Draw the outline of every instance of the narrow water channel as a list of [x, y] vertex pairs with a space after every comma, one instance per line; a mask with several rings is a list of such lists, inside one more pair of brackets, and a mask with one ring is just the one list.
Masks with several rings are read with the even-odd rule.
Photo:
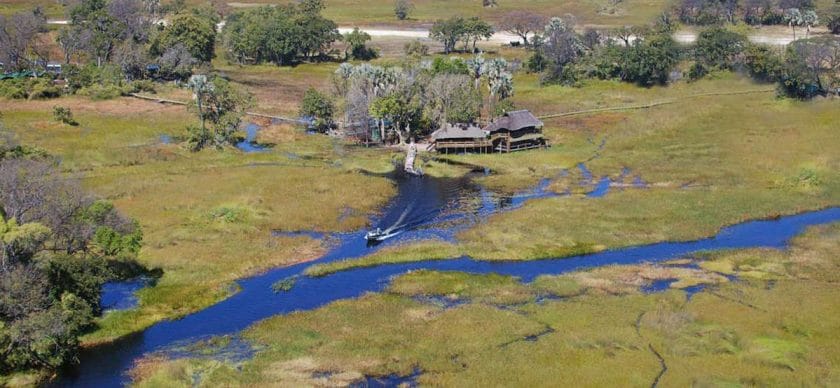
[[[302, 276], [303, 271], [313, 264], [366, 255], [377, 249], [404, 241], [431, 238], [453, 240], [456, 232], [500, 211], [520, 206], [529, 199], [557, 195], [546, 190], [550, 181], [543, 181], [534, 189], [511, 196], [502, 196], [486, 191], [468, 178], [440, 179], [426, 178], [397, 178], [398, 194], [381, 215], [373, 220], [374, 227], [389, 228], [396, 225], [402, 233], [378, 246], [368, 246], [363, 238], [365, 231], [327, 236], [335, 241], [332, 250], [317, 261], [276, 269], [238, 282], [241, 291], [222, 302], [178, 320], [161, 322], [144, 331], [110, 344], [86, 350], [81, 354], [79, 366], [65, 374], [54, 386], [115, 387], [127, 383], [126, 372], [140, 356], [174, 344], [210, 336], [237, 333], [258, 321], [275, 315], [318, 308], [332, 302], [383, 290], [394, 276], [413, 270], [424, 269], [447, 271], [461, 271], [479, 274], [494, 273], [516, 276], [528, 283], [541, 274], [557, 274], [605, 265], [660, 261], [705, 250], [757, 247], [785, 247], [788, 241], [809, 226], [840, 221], [840, 208], [833, 208], [767, 221], [754, 221], [725, 228], [715, 237], [689, 242], [673, 243], [669, 242], [607, 251], [595, 254], [559, 259], [519, 262], [495, 262], [477, 261], [467, 257], [451, 260], [415, 262], [349, 270], [317, 278]], [[271, 284], [292, 276], [300, 276], [288, 292], [274, 293]]]

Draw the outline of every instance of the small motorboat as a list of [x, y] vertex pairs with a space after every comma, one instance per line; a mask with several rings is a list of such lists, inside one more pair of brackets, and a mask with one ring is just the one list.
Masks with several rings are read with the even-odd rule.
[[371, 242], [377, 241], [381, 241], [385, 239], [388, 233], [384, 231], [380, 228], [376, 228], [375, 230], [368, 231], [366, 235], [365, 234], [365, 239]]

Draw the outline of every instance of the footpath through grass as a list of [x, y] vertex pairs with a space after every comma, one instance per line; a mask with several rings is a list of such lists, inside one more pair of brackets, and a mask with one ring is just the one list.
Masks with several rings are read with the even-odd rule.
[[[243, 334], [258, 349], [254, 359], [231, 362], [209, 358], [147, 360], [134, 374], [138, 386], [179, 386], [200, 381], [201, 385], [248, 386], [274, 384], [335, 385], [357, 381], [364, 376], [409, 375], [415, 370], [421, 371], [418, 383], [440, 386], [528, 385], [561, 384], [648, 386], [664, 371], [659, 382], [665, 386], [707, 385], [830, 386], [840, 383], [840, 345], [833, 338], [840, 326], [838, 272], [840, 268], [840, 224], [811, 228], [786, 251], [755, 249], [713, 253], [701, 258], [698, 267], [694, 259], [651, 265], [616, 266], [558, 276], [544, 276], [527, 285], [506, 276], [420, 271], [395, 278], [386, 293], [367, 295], [355, 300], [339, 301], [317, 310], [280, 316], [258, 323]], [[673, 280], [672, 290], [651, 295], [640, 289], [661, 280]], [[680, 288], [695, 284], [706, 284], [706, 288], [688, 299]], [[742, 279], [731, 283], [725, 275]]]

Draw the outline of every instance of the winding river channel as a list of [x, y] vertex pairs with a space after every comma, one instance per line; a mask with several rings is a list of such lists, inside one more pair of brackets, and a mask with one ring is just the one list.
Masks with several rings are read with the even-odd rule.
[[[427, 261], [354, 269], [315, 278], [303, 275], [303, 271], [311, 265], [366, 255], [382, 247], [413, 240], [434, 238], [452, 241], [456, 233], [495, 213], [518, 207], [530, 199], [557, 196], [546, 189], [550, 181], [545, 180], [531, 190], [510, 196], [503, 196], [492, 193], [473, 183], [469, 177], [454, 179], [418, 178], [398, 177], [396, 181], [399, 193], [372, 223], [376, 227], [393, 228], [401, 233], [377, 246], [370, 247], [363, 238], [365, 230], [350, 233], [327, 235], [309, 232], [276, 232], [275, 235], [304, 234], [324, 239], [332, 248], [326, 255], [315, 261], [272, 270], [237, 282], [241, 290], [224, 301], [178, 320], [161, 322], [141, 332], [112, 343], [82, 351], [79, 366], [63, 375], [54, 385], [80, 387], [115, 387], [128, 383], [126, 372], [140, 356], [174, 345], [218, 335], [234, 334], [265, 318], [294, 311], [314, 309], [335, 301], [383, 290], [393, 276], [420, 269], [469, 272], [479, 274], [494, 273], [516, 276], [527, 282], [542, 274], [557, 274], [605, 265], [661, 261], [701, 251], [738, 248], [765, 247], [784, 248], [789, 240], [810, 226], [840, 221], [840, 208], [831, 208], [772, 220], [748, 222], [724, 228], [715, 237], [689, 242], [667, 242], [606, 251], [585, 256], [522, 262], [486, 262], [464, 257], [451, 260]], [[297, 275], [297, 282], [288, 292], [274, 293], [272, 283]], [[593, 186], [591, 200], [609, 194], [603, 185]]]

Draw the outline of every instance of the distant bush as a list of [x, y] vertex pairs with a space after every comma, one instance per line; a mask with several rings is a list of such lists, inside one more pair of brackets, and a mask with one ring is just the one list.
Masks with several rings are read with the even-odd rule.
[[408, 56], [420, 57], [428, 55], [429, 51], [429, 47], [423, 43], [418, 39], [405, 44], [404, 49], [405, 54]]
[[56, 98], [61, 95], [60, 89], [56, 87], [51, 79], [38, 78], [40, 79], [30, 79], [29, 85], [29, 92], [28, 99], [45, 99]]
[[97, 85], [92, 85], [82, 88], [77, 91], [78, 95], [86, 96], [93, 100], [105, 100], [117, 98], [123, 95], [123, 88], [116, 85]]
[[408, 18], [411, 11], [413, 10], [414, 6], [409, 0], [395, 0], [395, 6], [394, 11], [396, 16], [398, 20], [404, 20]]
[[74, 120], [73, 115], [70, 109], [65, 107], [59, 106], [53, 106], [53, 116], [55, 121], [67, 124], [73, 126], [79, 125], [77, 124], [79, 123]]
[[706, 76], [710, 71], [702, 63], [696, 62], [690, 68], [688, 73], [688, 77], [690, 81], [695, 81], [700, 79]]
[[61, 94], [61, 90], [55, 86], [52, 80], [47, 78], [24, 78], [20, 79], [11, 79], [0, 81], [0, 96], [12, 99], [46, 99], [59, 97]]

